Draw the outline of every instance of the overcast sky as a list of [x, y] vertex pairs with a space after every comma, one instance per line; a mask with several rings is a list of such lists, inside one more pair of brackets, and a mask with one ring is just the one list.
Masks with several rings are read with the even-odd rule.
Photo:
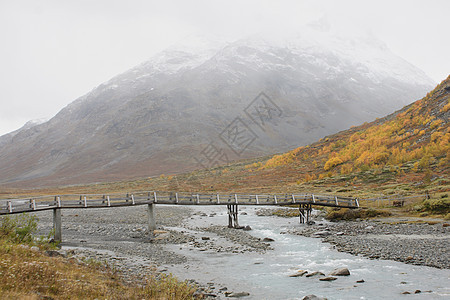
[[188, 1], [102, 0], [42, 0], [38, 1], [0, 0], [0, 135], [19, 128], [28, 120], [52, 117], [66, 105], [112, 77], [146, 60], [156, 53], [188, 36], [200, 35], [219, 36], [231, 40], [251, 34], [269, 31], [274, 32], [298, 28], [302, 25], [325, 16], [341, 20], [349, 20], [358, 27], [367, 27], [395, 53], [422, 69], [438, 83], [450, 74], [450, 41], [448, 35], [450, 0], [356, 0], [324, 1], [316, 0], [276, 1], [232, 1], [192, 0]]

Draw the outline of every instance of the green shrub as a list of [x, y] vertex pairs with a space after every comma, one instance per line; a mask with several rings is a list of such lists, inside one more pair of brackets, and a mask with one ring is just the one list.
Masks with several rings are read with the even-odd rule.
[[424, 200], [422, 204], [425, 211], [428, 211], [437, 213], [441, 213], [445, 214], [450, 212], [450, 199], [448, 198], [443, 198], [439, 199], [430, 199]]
[[33, 234], [35, 234], [37, 229], [37, 220], [36, 216], [31, 216], [27, 214], [22, 214], [14, 216], [3, 216], [0, 220], [0, 238], [6, 239], [12, 242], [17, 243], [33, 243]]
[[331, 221], [348, 220], [362, 219], [371, 218], [379, 216], [390, 216], [391, 214], [389, 211], [372, 209], [373, 208], [365, 209], [352, 209], [343, 208], [339, 209], [334, 209], [327, 212], [326, 219]]

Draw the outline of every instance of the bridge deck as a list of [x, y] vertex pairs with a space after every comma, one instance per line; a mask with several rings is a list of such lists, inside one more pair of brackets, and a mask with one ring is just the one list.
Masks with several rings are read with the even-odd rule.
[[47, 210], [59, 208], [100, 208], [117, 207], [150, 204], [181, 205], [249, 205], [272, 206], [295, 205], [312, 205], [345, 208], [359, 208], [358, 200], [353, 198], [325, 195], [303, 194], [270, 194], [256, 195], [234, 194], [221, 195], [219, 194], [201, 194], [166, 192], [152, 192], [139, 192], [123, 194], [98, 195], [100, 194], [46, 196], [22, 199], [4, 199], [0, 200], [0, 215]]

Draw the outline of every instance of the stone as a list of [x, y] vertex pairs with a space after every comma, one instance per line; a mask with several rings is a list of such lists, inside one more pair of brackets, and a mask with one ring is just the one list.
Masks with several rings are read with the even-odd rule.
[[247, 215], [247, 213], [245, 212], [241, 212], [241, 215]]
[[295, 273], [288, 276], [291, 277], [300, 277], [308, 273], [308, 271], [303, 270], [299, 270]]
[[407, 256], [405, 260], [408, 261], [413, 260], [413, 257], [412, 256], [408, 256], [408, 258]]
[[348, 268], [340, 268], [336, 269], [330, 273], [330, 275], [335, 276], [349, 276], [350, 274], [350, 270], [349, 272]]
[[38, 252], [40, 251], [39, 247], [35, 246], [32, 246], [30, 249], [31, 251]]
[[422, 293], [421, 292], [421, 290], [417, 290], [413, 293], [416, 294]]
[[261, 241], [266, 242], [273, 242], [274, 240], [274, 239], [266, 237], [267, 238], [265, 238]]
[[336, 277], [328, 276], [326, 277], [321, 278], [318, 280], [323, 281], [333, 281], [338, 279]]
[[154, 229], [153, 234], [157, 235], [161, 234], [165, 234], [169, 232], [168, 231], [162, 230], [155, 230]]
[[316, 232], [312, 235], [315, 236], [319, 237], [324, 236], [329, 236], [331, 233], [328, 231], [319, 231], [317, 232]]
[[340, 236], [344, 235], [344, 232], [338, 232], [334, 235], [339, 236]]
[[355, 282], [357, 283], [362, 283], [366, 282], [362, 279], [357, 281]]
[[305, 276], [308, 277], [321, 276], [325, 276], [325, 274], [321, 272], [317, 271], [310, 273]]
[[45, 251], [45, 255], [46, 255], [50, 257], [54, 257], [63, 256], [62, 254], [55, 250], [47, 250]]
[[250, 296], [250, 293], [246, 292], [235, 292], [237, 293], [232, 292], [234, 293], [229, 293], [229, 294], [225, 296], [227, 297], [234, 298], [238, 298]]
[[248, 225], [243, 228], [244, 231], [249, 231], [253, 229]]
[[318, 296], [311, 294], [313, 295], [308, 295], [303, 297], [301, 300], [327, 300], [327, 298], [322, 297], [318, 297]]
[[409, 294], [411, 293], [407, 291], [406, 291], [401, 294], [406, 294], [404, 295]]
[[205, 236], [200, 239], [207, 241], [205, 240], [210, 240], [210, 238]]
[[315, 221], [309, 220], [311, 221], [307, 221], [306, 224], [309, 225], [314, 225], [315, 223]]

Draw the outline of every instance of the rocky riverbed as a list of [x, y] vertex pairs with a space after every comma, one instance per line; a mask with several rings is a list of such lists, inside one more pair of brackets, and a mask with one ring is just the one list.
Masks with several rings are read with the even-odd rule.
[[355, 255], [361, 255], [373, 259], [378, 259], [393, 260], [411, 264], [428, 266], [445, 269], [450, 269], [450, 228], [444, 223], [411, 223], [403, 222], [391, 224], [380, 221], [369, 221], [349, 221], [317, 223], [311, 226], [290, 230], [289, 233], [310, 237], [321, 238], [323, 242], [330, 243], [339, 251], [346, 252]]
[[[158, 276], [159, 273], [168, 271], [164, 266], [174, 266], [186, 262], [188, 258], [167, 249], [165, 245], [177, 245], [191, 250], [196, 249], [201, 251], [239, 253], [254, 252], [262, 253], [271, 249], [270, 244], [252, 236], [243, 230], [230, 229], [224, 226], [211, 226], [207, 228], [196, 226], [189, 228], [185, 219], [197, 217], [201, 219], [205, 219], [215, 216], [196, 212], [186, 207], [159, 206], [155, 211], [156, 222], [159, 230], [148, 232], [147, 214], [145, 205], [136, 207], [116, 208], [112, 209], [66, 210], [62, 211], [62, 229], [63, 241], [61, 254], [70, 256], [81, 261], [99, 261], [107, 264], [120, 273], [125, 281], [143, 280], [148, 275]], [[232, 296], [233, 292], [218, 283], [200, 284], [194, 280], [190, 281], [200, 286], [198, 292], [211, 298], [216, 298], [220, 295]], [[39, 220], [39, 225], [38, 229], [41, 234], [47, 234], [52, 227], [52, 211], [43, 211], [37, 213]]]
[[[150, 233], [147, 229], [147, 215], [146, 206], [108, 209], [64, 210], [62, 218], [63, 246], [62, 253], [83, 261], [95, 260], [106, 263], [121, 273], [125, 281], [133, 281], [145, 279], [149, 274], [157, 276], [161, 273], [167, 273], [168, 268], [176, 268], [180, 265], [188, 266], [194, 264], [185, 255], [187, 251], [207, 253], [253, 253], [260, 255], [272, 250], [270, 239], [258, 238], [246, 231], [227, 228], [227, 217], [223, 214], [218, 220], [215, 213], [208, 214], [185, 207], [161, 206], [155, 210], [158, 230]], [[316, 225], [292, 226], [283, 234], [289, 234], [320, 238], [325, 242], [332, 244], [337, 250], [376, 259], [395, 260], [412, 264], [423, 265], [439, 268], [449, 268], [449, 228], [440, 223], [432, 225], [426, 224], [391, 224], [373, 221], [340, 222], [334, 223], [317, 221], [321, 218], [317, 216]], [[198, 282], [190, 280], [199, 285], [198, 293], [210, 298], [219, 298], [239, 293], [244, 291], [233, 291], [219, 282]], [[46, 234], [52, 226], [52, 211], [38, 212], [40, 233]], [[257, 215], [270, 216], [270, 209], [265, 209]], [[211, 225], [213, 218], [217, 222]]]

